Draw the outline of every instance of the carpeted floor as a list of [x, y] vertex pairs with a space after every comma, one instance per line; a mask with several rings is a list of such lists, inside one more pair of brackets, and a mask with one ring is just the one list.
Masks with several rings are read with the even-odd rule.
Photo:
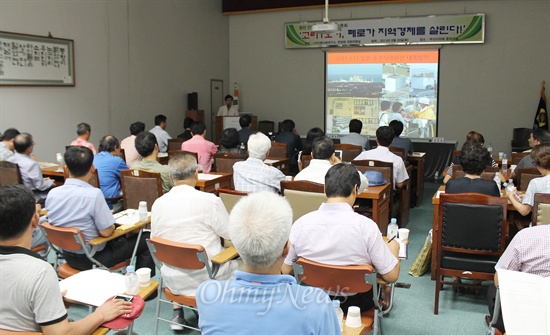
[[[395, 292], [394, 307], [390, 314], [384, 317], [382, 321], [384, 335], [403, 334], [462, 334], [466, 335], [486, 333], [487, 327], [484, 321], [484, 315], [487, 314], [486, 292], [457, 294], [448, 286], [441, 292], [440, 297], [439, 315], [433, 315], [434, 302], [435, 282], [430, 280], [430, 272], [418, 278], [413, 277], [408, 274], [409, 269], [423, 245], [428, 232], [432, 226], [433, 206], [430, 200], [439, 185], [427, 182], [425, 186], [425, 194], [421, 207], [411, 209], [410, 222], [407, 228], [411, 230], [409, 240], [409, 259], [402, 261], [399, 282], [412, 284], [409, 289], [401, 288], [396, 288]], [[135, 322], [134, 331], [142, 335], [155, 333], [154, 328], [155, 311], [157, 298], [147, 303], [143, 313]], [[173, 332], [167, 323], [159, 323], [159, 334], [199, 334], [195, 331], [188, 330]], [[69, 316], [74, 319], [80, 319], [88, 313], [86, 308], [76, 306], [69, 309]], [[171, 319], [172, 312], [170, 306], [164, 306], [161, 310], [161, 315], [166, 318]], [[196, 319], [192, 312], [186, 312], [186, 316], [192, 324], [196, 324]]]

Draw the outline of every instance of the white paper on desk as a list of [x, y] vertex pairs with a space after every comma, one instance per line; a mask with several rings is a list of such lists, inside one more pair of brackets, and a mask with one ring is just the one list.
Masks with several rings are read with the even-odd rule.
[[80, 272], [70, 277], [59, 282], [60, 291], [67, 290], [65, 298], [88, 305], [97, 306], [101, 305], [109, 298], [117, 294], [121, 294], [125, 292], [125, 277], [120, 274], [98, 269], [94, 269]]
[[51, 167], [58, 166], [60, 165], [56, 163], [44, 162], [39, 162], [39, 166], [42, 168], [46, 168]]
[[212, 180], [221, 177], [221, 175], [213, 174], [209, 174], [199, 173], [198, 175], [198, 179], [201, 180]]
[[264, 162], [266, 164], [273, 164], [279, 161], [280, 160], [265, 159]]
[[498, 270], [498, 278], [503, 319], [506, 331], [508, 335], [523, 334], [550, 334], [550, 277], [543, 277], [536, 275], [523, 272], [506, 270]]
[[[134, 224], [140, 222], [139, 218], [139, 214], [137, 209], [128, 209], [115, 214], [114, 213], [115, 223], [120, 225], [129, 224]], [[152, 212], [148, 212], [148, 216], [150, 217]]]
[[411, 156], [416, 157], [422, 157], [427, 153], [423, 152], [413, 152], [411, 155]]

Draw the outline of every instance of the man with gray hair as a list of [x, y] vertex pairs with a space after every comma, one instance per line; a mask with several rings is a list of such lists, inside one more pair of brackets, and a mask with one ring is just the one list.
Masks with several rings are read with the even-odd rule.
[[[220, 198], [211, 193], [202, 192], [195, 189], [198, 179], [199, 166], [194, 156], [186, 153], [179, 153], [169, 160], [170, 176], [174, 183], [174, 187], [153, 203], [151, 214], [151, 235], [177, 242], [202, 245], [210, 258], [224, 250], [220, 238], [229, 239], [228, 227], [229, 215]], [[164, 265], [161, 269], [161, 274], [168, 288], [175, 294], [189, 296], [195, 296], [195, 291], [199, 284], [208, 279], [206, 270], [183, 270]], [[231, 261], [221, 266], [217, 275], [218, 279], [229, 279], [237, 266], [236, 261]], [[186, 324], [181, 307], [175, 305], [173, 321], [182, 324]], [[182, 326], [171, 324], [172, 330], [183, 330]]]
[[260, 132], [250, 135], [249, 139], [247, 143], [249, 158], [245, 161], [235, 163], [233, 167], [233, 179], [235, 190], [252, 193], [262, 191], [280, 192], [280, 181], [285, 179], [284, 174], [276, 168], [267, 165], [263, 162], [271, 148], [271, 142], [267, 136]]
[[233, 279], [225, 281], [209, 280], [201, 284], [197, 290], [196, 297], [200, 315], [199, 326], [203, 334], [236, 334], [240, 333], [255, 334], [340, 334], [341, 332], [335, 312], [330, 300], [325, 292], [315, 287], [298, 285], [293, 276], [280, 274], [282, 264], [289, 250], [288, 240], [292, 224], [292, 209], [285, 199], [270, 192], [259, 192], [243, 198], [235, 206], [230, 214], [229, 234], [236, 249], [244, 262], [244, 271], [236, 271]]

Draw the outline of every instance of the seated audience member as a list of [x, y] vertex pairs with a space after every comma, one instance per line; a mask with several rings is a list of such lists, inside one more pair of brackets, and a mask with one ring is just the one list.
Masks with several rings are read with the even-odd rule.
[[356, 119], [352, 119], [349, 123], [349, 134], [345, 136], [340, 139], [340, 143], [345, 144], [350, 144], [359, 146], [364, 149], [370, 149], [369, 137], [366, 134], [365, 136], [361, 135], [363, 124], [360, 120]]
[[217, 116], [239, 116], [239, 111], [238, 106], [233, 104], [233, 97], [230, 95], [226, 95], [224, 98], [225, 104], [221, 106], [218, 110]]
[[394, 138], [390, 146], [402, 148], [404, 149], [406, 154], [411, 154], [414, 152], [413, 148], [413, 144], [411, 140], [408, 138], [404, 137], [400, 137], [401, 133], [403, 132], [404, 126], [402, 122], [397, 120], [392, 120], [389, 125], [394, 131]]
[[[315, 183], [324, 184], [327, 171], [335, 164], [342, 162], [334, 153], [335, 151], [332, 139], [325, 136], [316, 138], [313, 142], [313, 151], [311, 152], [312, 158], [309, 166], [305, 168], [296, 175], [294, 179], [296, 181], [302, 181], [300, 180], [315, 182]], [[362, 173], [358, 171], [361, 179], [360, 185], [358, 193], [360, 193], [368, 187], [368, 180]]]
[[[115, 220], [105, 201], [102, 192], [88, 183], [93, 170], [93, 154], [88, 148], [80, 147], [71, 147], [64, 153], [64, 159], [69, 173], [69, 177], [62, 186], [56, 188], [51, 191], [46, 201], [46, 206], [50, 223], [55, 226], [67, 228], [79, 228], [84, 236], [86, 244], [91, 240], [98, 237], [110, 237], [115, 230], [114, 224]], [[123, 236], [98, 246], [94, 258], [107, 267], [112, 267], [117, 264], [131, 258], [133, 250], [137, 240], [137, 233], [127, 237]], [[145, 241], [149, 237], [149, 233], [144, 232], [138, 243], [136, 268], [147, 267], [155, 273], [155, 266], [147, 247]], [[71, 267], [81, 270], [91, 269], [93, 264], [86, 256], [83, 250], [70, 252], [64, 250], [63, 254], [66, 261]]]
[[193, 135], [191, 139], [186, 141], [182, 143], [181, 148], [183, 150], [197, 153], [199, 163], [202, 167], [202, 172], [210, 172], [212, 167], [212, 157], [218, 150], [215, 144], [205, 139], [206, 133], [206, 125], [202, 122], [194, 122], [191, 127], [191, 131]]
[[532, 149], [531, 156], [533, 160], [535, 167], [539, 170], [543, 177], [539, 178], [535, 178], [530, 181], [524, 196], [520, 203], [511, 192], [507, 192], [507, 197], [519, 213], [524, 216], [530, 213], [533, 205], [534, 205], [534, 193], [550, 193], [550, 143], [542, 143]]
[[183, 126], [184, 132], [176, 136], [179, 138], [184, 139], [182, 140], [187, 140], [191, 139], [193, 135], [192, 136], [191, 130], [191, 126], [194, 122], [194, 120], [193, 119], [189, 117], [185, 117], [183, 122]]
[[299, 135], [295, 129], [295, 122], [289, 119], [287, 119], [282, 122], [282, 132], [278, 134], [275, 138], [275, 142], [283, 143], [287, 144], [287, 155], [286, 157], [290, 159], [290, 166], [291, 170], [297, 172], [297, 153], [303, 149], [302, 141]]
[[248, 142], [249, 136], [256, 133], [256, 131], [250, 129], [250, 124], [252, 123], [252, 119], [250, 115], [246, 114], [243, 114], [239, 119], [239, 124], [241, 128], [238, 132], [239, 136], [239, 142], [245, 144]]
[[246, 154], [246, 151], [240, 147], [242, 142], [239, 142], [239, 135], [238, 131], [234, 128], [226, 128], [221, 132], [220, 137], [220, 148], [218, 152], [225, 153]]
[[23, 183], [28, 188], [34, 192], [35, 196], [39, 202], [43, 204], [43, 200], [47, 197], [48, 191], [54, 186], [54, 182], [52, 179], [43, 177], [42, 171], [38, 163], [34, 160], [31, 157], [35, 144], [32, 136], [27, 133], [21, 133], [14, 138], [14, 148], [16, 152], [14, 155], [8, 158], [9, 161], [18, 165]]
[[[99, 147], [99, 153], [94, 156], [93, 165], [97, 169], [100, 188], [105, 198], [114, 198], [121, 195], [121, 176], [120, 171], [129, 169], [123, 159], [119, 157], [120, 151], [120, 146], [117, 138], [108, 134], [100, 140]], [[109, 202], [108, 205], [115, 213], [123, 209], [123, 202], [121, 200], [115, 203]]]
[[[203, 245], [210, 259], [224, 250], [220, 238], [229, 239], [228, 227], [229, 216], [221, 199], [211, 193], [202, 192], [195, 189], [198, 178], [199, 166], [194, 156], [186, 153], [179, 153], [170, 159], [169, 164], [171, 176], [175, 184], [171, 191], [156, 200], [152, 206], [151, 221], [152, 236], [157, 236], [171, 241]], [[172, 292], [179, 295], [194, 296], [195, 291], [199, 284], [208, 279], [207, 270], [186, 270], [163, 266], [161, 272], [163, 279]], [[216, 279], [229, 279], [237, 266], [237, 261], [231, 261], [221, 266]], [[173, 321], [184, 324], [185, 321], [182, 308], [175, 305]], [[184, 327], [172, 324], [172, 330], [180, 330]]]
[[155, 116], [154, 123], [155, 121], [155, 126], [149, 131], [155, 135], [160, 152], [164, 153], [168, 151], [168, 140], [172, 138], [166, 130], [167, 123], [167, 116], [160, 114]]
[[471, 192], [484, 194], [494, 196], [500, 196], [500, 191], [496, 184], [493, 180], [485, 180], [480, 177], [483, 171], [491, 161], [490, 153], [479, 143], [465, 143], [462, 148], [460, 156], [460, 163], [465, 173], [465, 176], [460, 178], [453, 178], [447, 182], [445, 190], [446, 193], [462, 193]]
[[131, 136], [127, 137], [121, 141], [120, 145], [121, 149], [124, 149], [124, 152], [127, 166], [131, 166], [142, 159], [142, 157], [137, 151], [135, 146], [135, 142], [136, 136], [145, 130], [145, 124], [141, 122], [135, 122], [130, 125], [130, 130]]
[[284, 175], [279, 169], [265, 164], [264, 160], [268, 153], [271, 147], [271, 142], [267, 136], [260, 132], [250, 136], [247, 146], [248, 150], [248, 157], [246, 161], [236, 162], [233, 166], [233, 179], [235, 190], [252, 193], [262, 191], [280, 192], [280, 181], [285, 179]]
[[299, 152], [297, 161], [298, 163], [298, 169], [300, 172], [303, 168], [302, 158], [300, 158], [304, 155], [311, 155], [312, 149], [313, 140], [317, 138], [325, 135], [324, 131], [317, 127], [313, 127], [315, 128], [310, 129], [307, 134], [306, 136], [305, 145], [303, 146], [303, 150]]
[[[475, 131], [471, 131], [467, 133], [466, 138], [466, 142], [464, 143], [479, 143], [484, 146], [484, 139], [483, 135]], [[460, 160], [459, 161], [459, 157], [454, 157], [453, 160], [448, 168], [446, 172], [446, 175], [443, 181], [445, 185], [452, 177], [453, 173], [453, 168], [454, 164], [459, 164]], [[498, 167], [498, 165], [491, 157], [491, 161], [490, 166], [494, 167]], [[500, 177], [503, 181], [507, 179], [505, 177], [501, 175]]]
[[6, 160], [14, 154], [14, 139], [16, 136], [20, 134], [20, 133], [17, 129], [13, 128], [8, 128], [4, 133], [1, 139], [0, 146], [0, 161]]
[[163, 193], [166, 193], [174, 186], [169, 174], [169, 166], [160, 164], [157, 160], [158, 152], [158, 144], [155, 135], [149, 132], [142, 132], [135, 138], [135, 146], [138, 152], [143, 158], [142, 160], [131, 166], [131, 168], [153, 172], [159, 172], [161, 176]]
[[79, 123], [77, 126], [76, 134], [77, 132], [78, 137], [69, 144], [72, 146], [80, 146], [89, 148], [93, 153], [94, 155], [97, 154], [97, 151], [93, 144], [89, 141], [89, 139], [91, 135], [91, 128], [89, 124], [85, 123]]
[[[398, 279], [400, 267], [398, 258], [399, 244], [395, 241], [385, 242], [376, 223], [367, 217], [354, 212], [353, 208], [360, 183], [360, 179], [356, 169], [353, 165], [346, 163], [338, 163], [330, 168], [325, 177], [325, 193], [328, 199], [326, 203], [321, 204], [319, 210], [306, 214], [300, 218], [293, 224], [290, 235], [290, 250], [284, 262], [282, 273], [292, 273], [292, 263], [300, 256], [316, 262], [334, 265], [350, 265], [371, 264], [386, 282], [394, 282]], [[373, 307], [372, 290], [363, 293], [351, 292], [342, 293], [333, 298], [343, 301], [341, 306], [345, 313], [349, 306], [359, 306], [363, 312]]]
[[376, 134], [376, 141], [378, 145], [377, 148], [365, 151], [356, 157], [355, 160], [376, 160], [384, 162], [389, 162], [393, 163], [394, 188], [401, 188], [409, 177], [402, 158], [392, 153], [388, 148], [391, 144], [394, 138], [394, 132], [392, 128], [388, 126], [382, 126], [377, 129]]
[[200, 315], [199, 326], [203, 334], [236, 334], [240, 333], [253, 334], [341, 334], [340, 328], [333, 307], [326, 293], [315, 287], [298, 285], [293, 276], [281, 274], [280, 270], [289, 249], [288, 239], [292, 223], [292, 210], [285, 199], [272, 193], [260, 192], [243, 198], [233, 209], [230, 216], [229, 233], [236, 249], [244, 262], [244, 270], [235, 272], [235, 278], [225, 281], [209, 280], [201, 284], [197, 290], [197, 303]]
[[[531, 149], [523, 152], [531, 152], [534, 147], [542, 143], [550, 143], [550, 131], [540, 128], [536, 128], [531, 131], [529, 141], [529, 145]], [[523, 157], [514, 170], [512, 174], [513, 179], [516, 175], [518, 168], [535, 168], [534, 162], [530, 155], [526, 155], [528, 156]]]
[[[550, 244], [550, 224], [537, 226], [524, 229], [518, 232], [507, 247], [495, 267], [497, 271], [501, 269], [524, 272], [546, 277], [550, 277], [550, 253], [547, 248]], [[494, 285], [490, 285], [488, 289], [488, 295], [489, 315], [485, 317], [487, 324], [492, 318], [494, 309], [496, 293], [496, 287], [498, 287], [498, 273], [495, 273], [494, 281]], [[505, 334], [502, 310], [501, 308], [498, 320], [495, 327]]]
[[123, 300], [109, 300], [83, 319], [76, 321], [70, 321], [60, 292], [57, 275], [51, 265], [30, 250], [32, 233], [38, 226], [38, 215], [35, 208], [35, 202], [32, 192], [20, 185], [9, 185], [0, 188], [0, 279], [3, 284], [0, 287], [0, 294], [2, 298], [0, 305], [0, 329], [16, 332], [41, 332], [46, 335], [61, 334], [90, 334], [102, 324], [123, 314], [131, 312], [131, 303]]

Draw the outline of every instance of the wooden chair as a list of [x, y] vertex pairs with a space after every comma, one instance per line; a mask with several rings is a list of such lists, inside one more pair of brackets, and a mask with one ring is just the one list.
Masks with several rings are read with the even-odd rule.
[[516, 165], [525, 157], [531, 154], [529, 153], [531, 152], [512, 152], [512, 165]]
[[85, 255], [92, 263], [94, 268], [99, 268], [114, 271], [122, 271], [129, 265], [128, 261], [121, 262], [110, 268], [108, 268], [102, 264], [93, 257], [97, 251], [97, 246], [92, 246], [86, 245], [84, 236], [81, 231], [77, 228], [56, 227], [47, 222], [43, 222], [40, 226], [46, 236], [51, 248], [55, 251], [55, 256], [54, 267], [60, 278], [67, 278], [81, 271], [74, 268], [67, 263], [59, 265], [59, 259], [63, 252], [63, 250], [71, 252], [84, 250]]
[[335, 150], [340, 150], [342, 151], [342, 155], [341, 160], [345, 162], [350, 162], [356, 158], [363, 150], [362, 146], [358, 146], [350, 144], [335, 144], [334, 146]]
[[285, 143], [272, 142], [271, 144], [271, 148], [268, 154], [267, 158], [291, 158], [289, 157], [288, 157], [287, 144]]
[[168, 140], [168, 151], [172, 151], [181, 150], [181, 145], [185, 140], [181, 138], [177, 137], [169, 139]]
[[534, 204], [532, 210], [532, 226], [539, 225], [550, 224], [550, 194], [535, 193], [534, 198]]
[[281, 181], [281, 192], [290, 204], [293, 211], [293, 223], [302, 216], [318, 209], [321, 204], [327, 200], [327, 198], [324, 192], [324, 185], [308, 181]]
[[220, 172], [233, 173], [233, 165], [237, 162], [246, 160], [248, 156], [234, 153], [217, 153], [213, 156], [216, 172]]
[[12, 184], [23, 184], [23, 183], [19, 168], [17, 164], [6, 161], [0, 161], [0, 187]]
[[230, 213], [232, 209], [239, 200], [243, 197], [248, 195], [248, 193], [240, 191], [233, 190], [222, 188], [218, 188], [215, 192], [217, 196], [221, 199], [228, 213]]
[[505, 249], [505, 240], [508, 231], [507, 214], [507, 199], [474, 193], [452, 194], [442, 193], [440, 197], [439, 214], [437, 218], [434, 240], [437, 246], [437, 251], [434, 256], [436, 261], [435, 276], [436, 280], [435, 289], [435, 299], [434, 314], [438, 314], [439, 300], [439, 293], [444, 284], [457, 285], [453, 282], [447, 282], [443, 280], [444, 276], [462, 277], [485, 280], [493, 280], [495, 271], [494, 267]]
[[527, 188], [531, 180], [537, 178], [542, 177], [542, 175], [538, 169], [536, 168], [518, 168], [517, 170], [516, 168], [517, 186], [516, 184], [517, 189], [521, 191], [525, 191]]
[[[372, 334], [381, 334], [381, 324], [382, 316], [389, 312], [389, 308], [384, 311], [379, 301], [381, 291], [378, 287], [376, 273], [372, 265], [367, 264], [342, 266], [322, 264], [300, 257], [293, 263], [294, 271], [294, 275], [297, 281], [312, 286], [320, 288], [324, 290], [339, 291], [344, 287], [349, 292], [367, 292], [372, 289], [373, 293], [374, 308], [367, 311], [362, 311], [361, 320], [364, 327], [361, 334], [372, 331]], [[391, 293], [393, 296], [393, 284], [391, 284]]]
[[[488, 180], [492, 181], [495, 177], [495, 173], [500, 171], [501, 170], [497, 167], [486, 167], [482, 173], [481, 176], [482, 179]], [[464, 177], [466, 173], [463, 171], [462, 166], [457, 164], [458, 165], [453, 165], [453, 178], [459, 178]]]
[[[205, 248], [201, 245], [176, 242], [156, 237], [147, 240], [147, 244], [156, 266], [162, 271], [162, 265], [165, 264], [177, 268], [191, 270], [198, 270], [205, 269], [209, 278], [214, 279], [219, 269], [220, 265], [228, 261], [233, 257], [221, 259], [218, 263], [214, 262], [210, 262]], [[172, 322], [171, 320], [160, 317], [160, 302], [169, 304], [176, 303], [182, 307], [197, 311], [197, 306], [195, 296], [183, 296], [174, 294], [169, 288], [164, 286], [161, 273], [160, 278], [160, 284], [158, 288], [158, 297], [155, 318], [155, 334], [158, 334], [158, 326], [159, 320], [172, 324], [178, 324]], [[199, 331], [200, 329], [188, 325], [179, 324], [178, 325]]]
[[187, 150], [176, 149], [178, 150], [174, 150], [168, 151], [168, 156], [167, 161], [168, 161], [174, 156], [177, 154], [182, 153], [190, 154], [190, 155], [194, 156], [198, 163], [198, 154], [195, 152], [185, 151]]
[[119, 157], [125, 162], [126, 162], [125, 149], [121, 148], [119, 149], [119, 153], [118, 157]]
[[388, 148], [390, 151], [391, 152], [400, 157], [401, 157], [404, 162], [406, 162], [408, 153], [406, 153], [404, 148], [389, 146]]
[[312, 156], [310, 155], [302, 155], [301, 157], [301, 161], [302, 169], [308, 167], [312, 159]]
[[159, 172], [152, 172], [140, 170], [121, 170], [121, 181], [124, 205], [126, 209], [137, 209], [140, 201], [146, 201], [148, 210], [149, 212], [153, 204], [156, 199], [163, 195], [162, 186], [162, 181]]

